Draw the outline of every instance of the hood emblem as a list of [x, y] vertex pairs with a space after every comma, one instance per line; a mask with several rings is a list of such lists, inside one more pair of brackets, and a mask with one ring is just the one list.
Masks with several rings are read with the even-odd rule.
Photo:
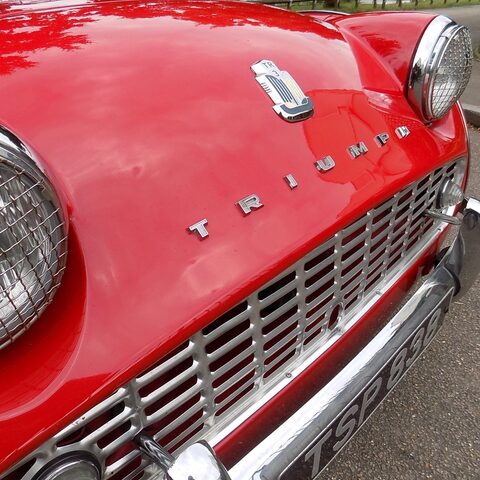
[[256, 75], [257, 81], [275, 104], [273, 108], [276, 113], [285, 120], [289, 122], [298, 122], [310, 118], [314, 112], [313, 104], [310, 98], [306, 96], [291, 75], [286, 71], [281, 71], [271, 60], [262, 60], [250, 66], [252, 70]]
[[261, 202], [259, 197], [255, 194], [252, 194], [238, 201], [237, 204], [243, 212], [245, 216], [251, 213], [253, 209], [258, 209], [264, 206]]
[[[252, 194], [239, 200], [235, 203], [239, 208], [245, 217], [265, 205], [260, 201], [260, 195]], [[189, 226], [187, 230], [190, 234], [195, 234], [200, 241], [210, 236], [207, 229], [208, 219], [204, 218]], [[336, 162], [330, 154], [312, 163], [318, 172], [323, 175], [335, 168]], [[367, 145], [363, 140], [346, 148], [351, 157], [355, 159], [363, 155], [368, 154], [369, 150]], [[390, 138], [390, 134], [385, 131], [374, 136], [374, 140], [379, 148], [385, 147]], [[290, 173], [283, 177], [283, 178], [292, 192], [301, 186], [292, 173]], [[411, 134], [410, 130], [406, 125], [401, 125], [394, 130], [398, 138], [402, 141]], [[264, 87], [268, 94], [273, 99], [272, 93]], [[261, 63], [268, 63], [276, 68], [272, 62], [262, 61]], [[255, 67], [259, 64], [256, 64], [251, 67], [255, 71]], [[278, 105], [273, 108], [281, 115], [277, 109]], [[256, 78], [261, 84], [259, 77]], [[283, 74], [286, 72], [279, 72]]]
[[362, 155], [364, 155], [368, 152], [368, 148], [365, 143], [362, 141], [357, 144], [352, 145], [348, 147], [348, 151], [353, 159], [355, 159]]
[[208, 220], [205, 218], [188, 227], [189, 232], [198, 234], [200, 239], [203, 239], [209, 236], [209, 233], [206, 227], [207, 223], [208, 225]]
[[316, 161], [314, 164], [319, 171], [323, 173], [328, 171], [332, 169], [336, 166], [336, 164], [333, 158], [329, 155], [321, 159]]

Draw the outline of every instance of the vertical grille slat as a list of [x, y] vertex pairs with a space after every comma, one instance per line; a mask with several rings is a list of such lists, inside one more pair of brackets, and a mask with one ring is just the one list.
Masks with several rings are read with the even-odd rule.
[[140, 458], [140, 452], [137, 450], [135, 450], [130, 452], [126, 455], [112, 464], [107, 466], [104, 473], [104, 478], [107, 479], [117, 474], [130, 464], [132, 464], [138, 458], [138, 466], [133, 468], [131, 472], [125, 474], [122, 478], [126, 480], [133, 477], [133, 472], [139, 473], [148, 465], [148, 461]]
[[219, 402], [218, 401], [217, 406], [218, 410], [220, 410], [227, 405], [237, 396], [241, 393], [246, 390], [250, 390], [254, 387], [255, 375], [253, 375], [251, 379], [246, 383], [241, 385], [238, 389], [236, 389], [226, 397]]
[[216, 377], [220, 377], [227, 372], [232, 368], [232, 364], [239, 364], [253, 355], [255, 351], [254, 345], [252, 345], [246, 349], [230, 360], [230, 362], [224, 364], [219, 368], [213, 371]]
[[297, 284], [296, 278], [272, 294], [263, 300], [259, 300], [259, 304], [262, 309], [266, 307], [296, 288]]
[[[176, 446], [186, 440], [194, 432], [200, 428], [205, 422], [205, 418], [202, 418], [196, 421], [192, 424], [187, 427], [182, 433], [173, 440], [166, 444], [160, 439], [161, 443], [169, 450], [174, 450]], [[188, 443], [192, 443], [191, 441]]]
[[229, 321], [217, 326], [214, 330], [209, 333], [204, 333], [205, 338], [209, 343], [218, 338], [222, 335], [243, 322], [248, 319], [249, 313], [248, 309], [236, 316]]
[[[158, 413], [161, 415], [166, 415], [172, 412], [178, 405], [183, 403], [188, 399], [201, 392], [202, 388], [200, 382], [197, 382], [194, 386], [188, 389], [180, 395], [170, 401], [160, 408], [159, 407]], [[155, 403], [153, 399], [148, 399], [150, 400], [144, 402], [144, 406], [148, 407]], [[148, 419], [154, 420], [152, 414], [148, 415]]]
[[295, 290], [291, 292], [293, 296], [285, 303], [276, 309], [271, 313], [264, 317], [261, 316], [263, 325], [267, 325], [276, 320], [281, 316], [286, 313], [291, 309], [296, 306], [298, 300], [297, 296], [297, 292]]
[[275, 327], [263, 335], [267, 344], [273, 339], [281, 333], [295, 325], [298, 326], [299, 317], [298, 312], [298, 308], [296, 308], [294, 313], [275, 326]]
[[142, 386], [150, 383], [153, 379], [157, 378], [183, 362], [187, 359], [191, 358], [192, 346], [189, 346], [172, 357], [156, 366], [143, 373], [143, 374], [136, 378], [136, 382], [138, 386]]
[[131, 440], [133, 434], [134, 436], [136, 431], [134, 428], [130, 427], [128, 431], [124, 434], [111, 443], [110, 443], [102, 449], [103, 451], [107, 456], [112, 454], [113, 453], [120, 447]]
[[[287, 346], [294, 338], [298, 337], [299, 333], [298, 327], [295, 327], [292, 331], [282, 336], [281, 340], [280, 340], [270, 347], [267, 351], [267, 357], [270, 359], [277, 353]], [[288, 328], [284, 329], [288, 331]]]
[[244, 367], [239, 371], [235, 373], [232, 377], [229, 378], [228, 382], [223, 383], [218, 387], [214, 389], [214, 396], [217, 396], [225, 392], [229, 388], [253, 370], [254, 364], [248, 365]]
[[443, 178], [452, 178], [456, 175], [457, 163], [440, 168], [399, 192], [335, 234], [282, 273], [198, 332], [185, 342], [52, 438], [24, 460], [22, 465], [34, 459], [25, 480], [31, 480], [52, 453], [60, 455], [78, 447], [87, 448], [97, 452], [105, 470], [105, 478], [115, 480], [140, 480], [149, 463], [132, 448], [132, 440], [139, 431], [145, 429], [166, 448], [176, 450], [208, 435], [218, 434], [228, 423], [265, 396], [292, 369], [339, 337], [347, 325], [352, 325], [373, 295], [413, 262], [421, 249], [434, 237], [438, 224], [423, 215], [426, 209], [432, 208]]
[[[188, 418], [189, 415], [191, 415], [197, 411], [199, 411], [206, 406], [206, 400], [197, 402], [193, 407], [191, 407], [184, 413], [176, 417], [177, 422], [171, 424], [173, 428], [180, 419], [180, 423], [184, 417]], [[171, 409], [166, 410], [159, 410], [149, 416], [145, 424], [150, 424], [155, 423], [161, 420], [163, 416], [167, 414]]]
[[287, 344], [288, 348], [284, 350], [279, 350], [279, 355], [274, 357], [269, 357], [268, 361], [269, 360], [273, 359], [268, 365], [266, 369], [266, 373], [267, 379], [271, 375], [272, 371], [275, 371], [284, 364], [285, 364], [287, 360], [291, 358], [295, 349], [295, 345], [288, 345]]
[[[326, 290], [314, 298], [309, 302], [307, 296], [307, 305], [308, 309], [312, 309], [328, 299], [338, 290], [336, 286], [340, 283], [336, 280], [332, 280], [332, 285]], [[308, 294], [310, 291], [310, 289], [305, 289]], [[341, 270], [337, 269], [336, 271], [338, 272]], [[315, 293], [313, 291], [312, 295]]]
[[246, 330], [220, 347], [219, 347], [214, 351], [207, 356], [207, 360], [212, 363], [220, 358], [229, 352], [232, 352], [238, 346], [246, 340], [251, 339], [251, 334], [250, 330]]

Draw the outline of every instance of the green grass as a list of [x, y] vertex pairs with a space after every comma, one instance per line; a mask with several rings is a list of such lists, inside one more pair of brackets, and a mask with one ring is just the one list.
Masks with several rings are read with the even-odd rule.
[[[399, 7], [398, 3], [385, 5], [384, 10], [417, 10], [439, 8], [445, 8], [469, 5], [480, 5], [480, 0], [447, 0], [445, 3], [445, 0], [418, 0], [418, 5], [415, 5], [415, 1], [408, 3], [402, 3], [402, 7]], [[318, 0], [316, 5], [316, 9], [327, 9], [338, 10], [350, 13], [359, 12], [379, 11], [382, 10], [382, 0], [377, 0], [377, 6], [361, 4], [356, 5], [354, 0], [339, 0], [339, 7], [330, 7], [325, 5], [325, 2]], [[293, 4], [292, 9], [295, 10], [308, 10], [312, 9], [312, 1], [307, 1], [305, 2], [297, 3]], [[284, 4], [279, 6], [286, 6]]]

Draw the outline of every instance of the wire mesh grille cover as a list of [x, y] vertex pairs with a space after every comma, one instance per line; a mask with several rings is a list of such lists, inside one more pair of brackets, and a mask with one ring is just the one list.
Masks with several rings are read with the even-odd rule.
[[473, 55], [472, 44], [469, 31], [466, 27], [461, 27], [452, 38], [448, 44], [441, 58], [437, 69], [433, 76], [430, 101], [432, 110], [432, 117], [439, 118], [446, 114], [463, 93], [469, 81], [473, 64]]
[[453, 163], [440, 168], [398, 193], [339, 232], [270, 282], [223, 315], [55, 436], [30, 456], [8, 476], [8, 480], [31, 477], [51, 456], [51, 452], [62, 454], [72, 450], [86, 449], [97, 456], [105, 468], [105, 478], [136, 480], [148, 475], [148, 462], [133, 445], [132, 439], [143, 428], [164, 446], [173, 452], [213, 431], [219, 432], [226, 424], [269, 390], [293, 364], [298, 365], [312, 349], [320, 349], [332, 335], [348, 322], [354, 321], [373, 293], [402, 269], [413, 262], [420, 248], [432, 240], [437, 225], [422, 213], [433, 206], [443, 178], [454, 177], [458, 165]]
[[67, 250], [66, 245], [67, 241], [62, 212], [53, 200], [54, 195], [41, 174], [34, 173], [34, 168], [24, 168], [24, 162], [14, 163], [0, 156], [0, 349], [5, 346], [24, 331], [33, 321], [37, 319], [50, 301], [59, 285], [64, 268]]

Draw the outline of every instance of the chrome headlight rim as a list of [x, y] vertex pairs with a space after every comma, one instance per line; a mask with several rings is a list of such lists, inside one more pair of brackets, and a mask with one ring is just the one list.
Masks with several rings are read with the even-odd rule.
[[[407, 89], [407, 96], [409, 101], [417, 113], [426, 124], [439, 119], [446, 115], [451, 109], [451, 107], [440, 115], [435, 115], [433, 111], [433, 88], [435, 84], [434, 80], [438, 72], [438, 68], [453, 39], [462, 32], [468, 32], [468, 28], [458, 24], [453, 20], [444, 16], [437, 16], [429, 24], [423, 34], [417, 47], [410, 70]], [[452, 104], [452, 107], [459, 98], [463, 90]]]
[[[4, 127], [0, 125], [0, 163], [4, 163], [14, 169], [22, 169], [26, 174], [37, 182], [41, 183], [49, 201], [56, 207], [67, 232], [68, 232], [68, 223], [67, 218], [64, 213], [65, 209], [53, 186], [33, 154], [19, 139], [12, 134]], [[8, 137], [4, 136], [8, 132]]]
[[[29, 298], [30, 306], [24, 302], [17, 306], [18, 296], [11, 299], [9, 290], [0, 281], [0, 350], [8, 346], [35, 323], [52, 300], [61, 282], [66, 265], [68, 234], [68, 219], [65, 213], [65, 207], [37, 158], [23, 142], [4, 126], [0, 125], [0, 172], [8, 172], [13, 176], [7, 179], [0, 178], [0, 189], [6, 189], [0, 195], [0, 211], [1, 215], [0, 244], [1, 276], [5, 275], [4, 271], [9, 270], [18, 277], [18, 281], [24, 289], [22, 295]], [[22, 272], [18, 273], [17, 264], [9, 258], [9, 249], [4, 250], [5, 242], [2, 236], [10, 234], [10, 230], [16, 222], [9, 223], [8, 214], [3, 213], [9, 204], [16, 206], [8, 208], [15, 211], [17, 216], [20, 209], [15, 205], [16, 199], [25, 196], [30, 203], [31, 208], [23, 217], [24, 228], [28, 227], [31, 236], [38, 238], [47, 235], [51, 248], [47, 249], [47, 243], [40, 242], [37, 246], [25, 251], [23, 242], [27, 237], [13, 237], [24, 254], [24, 261], [31, 267], [28, 273], [37, 277], [38, 284], [31, 286], [31, 290], [24, 285], [25, 278]], [[25, 189], [18, 198], [10, 197], [9, 202], [5, 203], [5, 197], [11, 195], [6, 187], [17, 175], [18, 181]], [[35, 225], [30, 225], [27, 218], [33, 210], [39, 219]], [[37, 254], [44, 263], [31, 263], [30, 256], [36, 248]], [[6, 306], [9, 302], [17, 315], [4, 316]], [[52, 213], [53, 217], [42, 218], [39, 213], [40, 209], [43, 212]], [[49, 230], [45, 227], [48, 223], [55, 224], [55, 230]], [[27, 184], [31, 184], [31, 193]], [[40, 197], [41, 203], [35, 203]]]

